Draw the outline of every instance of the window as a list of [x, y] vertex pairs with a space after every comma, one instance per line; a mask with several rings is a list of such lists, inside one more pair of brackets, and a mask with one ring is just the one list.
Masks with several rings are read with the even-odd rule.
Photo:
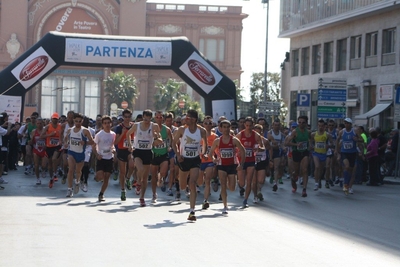
[[77, 77], [64, 77], [63, 79], [62, 102], [62, 114], [67, 114], [68, 111], [72, 110], [76, 112], [80, 112], [79, 107], [79, 78]]
[[346, 70], [347, 64], [346, 65], [347, 49], [347, 39], [337, 40], [337, 60], [336, 69], [337, 71], [341, 71]]
[[333, 42], [329, 42], [324, 44], [324, 49], [323, 68], [323, 72], [325, 73], [334, 71], [333, 70]]
[[314, 45], [312, 48], [312, 74], [316, 74], [320, 73], [321, 61], [321, 45]]
[[388, 29], [383, 31], [383, 36], [382, 49], [382, 53], [385, 54], [390, 53], [394, 53], [395, 51], [395, 30], [394, 28], [392, 29]]
[[376, 56], [377, 54], [377, 41], [378, 33], [376, 32], [372, 33], [368, 33], [366, 36], [366, 56]]
[[199, 40], [199, 49], [202, 54], [205, 55], [206, 58], [211, 61], [218, 61], [220, 62], [224, 61], [225, 44], [225, 40], [223, 39], [203, 39], [203, 38]]
[[351, 44], [350, 50], [351, 48], [350, 57], [352, 59], [356, 59], [361, 58], [361, 36], [354, 36], [356, 37], [351, 37]]
[[57, 111], [56, 106], [56, 101], [57, 91], [62, 89], [61, 88], [57, 88], [56, 77], [54, 76], [49, 76], [42, 81], [42, 86], [41, 91], [42, 89], [41, 104], [41, 109], [40, 113], [43, 118], [50, 118], [52, 113]]
[[310, 54], [310, 48], [308, 47], [302, 49], [301, 58], [302, 56], [301, 63], [301, 75], [307, 75], [309, 74], [309, 70]]
[[292, 76], [298, 76], [299, 74], [299, 50], [297, 49], [298, 50], [293, 50], [292, 53], [293, 54], [292, 61]]
[[85, 82], [85, 100], [84, 105], [85, 109], [84, 114], [90, 118], [95, 118], [98, 113], [99, 115], [100, 111], [100, 82], [98, 78], [90, 77], [88, 77]]

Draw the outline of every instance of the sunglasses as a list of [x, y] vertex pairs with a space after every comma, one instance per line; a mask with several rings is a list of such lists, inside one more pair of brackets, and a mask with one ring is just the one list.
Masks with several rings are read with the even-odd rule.
[[74, 120], [75, 123], [82, 123], [82, 120]]
[[155, 116], [156, 119], [163, 119], [163, 116]]
[[179, 124], [183, 123], [180, 121], [175, 121], [175, 123]]
[[204, 122], [205, 125], [212, 125], [212, 122]]

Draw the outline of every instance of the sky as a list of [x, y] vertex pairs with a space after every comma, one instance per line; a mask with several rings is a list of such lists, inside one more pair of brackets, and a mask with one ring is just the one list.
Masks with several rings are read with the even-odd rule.
[[[244, 88], [244, 100], [250, 100], [249, 86], [252, 73], [257, 72], [264, 72], [265, 64], [266, 38], [266, 17], [267, 11], [266, 4], [262, 4], [262, 0], [202, 0], [200, 4], [207, 5], [229, 5], [242, 6], [242, 12], [249, 15], [243, 21], [241, 63], [243, 71], [241, 78], [241, 87]], [[280, 64], [285, 60], [285, 53], [289, 51], [289, 39], [278, 38], [279, 30], [279, 22], [280, 0], [269, 0], [269, 6], [268, 49], [268, 65], [267, 63], [268, 72], [280, 72]], [[193, 0], [149, 0], [146, 2], [167, 3], [174, 3], [178, 4], [182, 3], [191, 4]]]

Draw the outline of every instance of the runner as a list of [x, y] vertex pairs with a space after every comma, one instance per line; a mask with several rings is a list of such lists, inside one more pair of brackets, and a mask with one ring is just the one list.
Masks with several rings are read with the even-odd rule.
[[[66, 197], [71, 197], [79, 192], [80, 184], [81, 171], [84, 164], [85, 154], [85, 149], [86, 145], [92, 145], [93, 141], [92, 137], [90, 133], [86, 128], [82, 126], [83, 115], [79, 113], [75, 113], [74, 118], [74, 126], [68, 130], [66, 135], [64, 139], [65, 143], [69, 143], [68, 152], [68, 165], [69, 167], [67, 179], [68, 181], [68, 188]], [[75, 182], [74, 189], [72, 188], [73, 184], [74, 174], [75, 172]]]
[[336, 159], [337, 158], [333, 156], [335, 148], [338, 132], [336, 128], [335, 129], [335, 124], [334, 120], [329, 120], [328, 123], [328, 128], [327, 133], [331, 136], [332, 140], [332, 147], [327, 149], [326, 172], [326, 179], [327, 179], [330, 186], [331, 187], [335, 186], [333, 181], [338, 173], [338, 163]]
[[[173, 196], [172, 188], [174, 183], [175, 183], [176, 182], [177, 188], [176, 186], [177, 191], [179, 191], [179, 187], [178, 182], [177, 183], [176, 181], [176, 177], [178, 177], [177, 172], [178, 174], [179, 169], [174, 166], [176, 166], [175, 159], [175, 153], [171, 146], [172, 144], [172, 140], [171, 138], [169, 145], [168, 143], [169, 159], [169, 168], [168, 181], [168, 185], [167, 195], [169, 196]], [[172, 113], [167, 113], [165, 120], [165, 125], [170, 128], [172, 137], [173, 138], [174, 131], [179, 128], [173, 125], [173, 123], [174, 117]], [[175, 120], [175, 125], [181, 125], [181, 117], [177, 116]], [[165, 182], [163, 186], [167, 186]], [[163, 187], [161, 188], [163, 191]]]
[[[88, 190], [88, 179], [90, 171], [89, 167], [90, 161], [92, 157], [92, 153], [93, 149], [92, 146], [88, 145], [85, 149], [85, 154], [84, 165], [82, 169], [82, 173], [80, 181], [81, 182], [80, 187], [83, 192], [87, 192]], [[95, 136], [95, 130], [89, 126], [89, 118], [85, 115], [82, 123], [82, 127], [83, 126], [88, 129], [93, 139]]]
[[93, 148], [93, 152], [97, 159], [97, 163], [96, 176], [98, 180], [103, 182], [98, 197], [98, 202], [105, 201], [104, 194], [108, 186], [109, 179], [113, 169], [113, 159], [115, 151], [114, 144], [116, 138], [116, 134], [112, 131], [111, 132], [112, 121], [110, 116], [102, 116], [102, 129], [95, 135]]
[[[214, 141], [218, 136], [214, 133], [212, 131], [213, 124], [211, 116], [206, 116], [203, 121], [203, 126], [206, 131], [207, 140], [207, 144], [204, 144], [202, 140], [201, 146], [207, 145], [206, 153], [208, 157], [201, 156], [201, 164], [198, 181], [197, 185], [205, 184], [204, 191], [204, 200], [202, 205], [202, 209], [207, 209], [210, 205], [208, 199], [210, 195], [211, 187], [211, 179], [213, 175], [215, 163], [213, 162], [213, 158], [209, 156], [209, 151]], [[221, 136], [223, 130], [219, 124], [219, 128], [221, 131]]]
[[282, 178], [283, 174], [283, 166], [282, 164], [284, 160], [284, 147], [283, 147], [286, 136], [281, 132], [281, 124], [279, 119], [275, 119], [273, 123], [273, 128], [268, 132], [267, 137], [271, 145], [272, 149], [269, 156], [271, 162], [273, 166], [273, 177], [271, 176], [271, 180], [273, 179], [273, 191], [276, 192], [278, 188], [278, 180], [279, 184], [283, 184]]
[[[195, 208], [197, 193], [196, 188], [201, 162], [200, 155], [201, 141], [202, 139], [204, 144], [207, 144], [206, 130], [200, 126], [197, 125], [198, 113], [196, 110], [191, 109], [187, 111], [186, 122], [187, 127], [183, 126], [179, 127], [174, 137], [172, 146], [175, 152], [180, 170], [179, 177], [180, 189], [185, 190], [186, 188], [188, 175], [190, 175], [189, 185], [190, 191], [190, 213], [187, 220], [196, 221]], [[201, 153], [205, 157], [206, 146], [203, 146]], [[178, 150], [178, 143], [180, 139], [180, 145]]]
[[57, 177], [56, 173], [61, 145], [60, 138], [61, 129], [61, 125], [58, 123], [59, 117], [58, 113], [54, 112], [51, 117], [51, 123], [46, 126], [43, 130], [41, 137], [46, 139], [46, 152], [48, 159], [48, 169], [50, 177], [49, 188], [53, 187], [54, 182], [58, 181], [58, 177]]
[[[33, 149], [31, 145], [27, 145], [26, 148], [25, 167], [25, 174], [28, 175], [30, 174], [33, 168], [32, 165], [33, 160], [33, 156], [32, 149]], [[28, 143], [30, 140], [31, 134], [34, 129], [36, 129], [36, 118], [40, 115], [36, 112], [33, 112], [31, 116], [31, 120], [26, 126], [23, 134], [26, 134], [27, 139], [26, 142]]]
[[303, 186], [302, 197], [307, 197], [307, 193], [306, 191], [308, 180], [309, 149], [309, 144], [311, 136], [310, 132], [307, 128], [308, 118], [307, 116], [298, 116], [298, 127], [293, 130], [288, 138], [286, 139], [285, 144], [287, 146], [293, 146], [293, 153], [292, 151], [293, 158], [293, 175], [291, 180], [292, 186], [292, 191], [294, 194], [297, 190], [297, 183], [299, 175], [302, 175], [303, 179]]
[[253, 130], [253, 126], [254, 122], [252, 117], [247, 117], [245, 120], [245, 129], [240, 132], [236, 136], [240, 141], [244, 147], [246, 152], [245, 155], [245, 162], [242, 169], [238, 171], [239, 184], [240, 190], [240, 195], [243, 196], [244, 194], [243, 208], [248, 207], [248, 198], [252, 190], [252, 185], [255, 168], [255, 153], [265, 151], [264, 145], [260, 135]]
[[[230, 134], [230, 129], [231, 123], [227, 120], [222, 120], [219, 124], [222, 133], [221, 137], [215, 139], [208, 153], [208, 157], [213, 159], [213, 161], [217, 164], [218, 174], [220, 179], [221, 187], [221, 195], [224, 207], [222, 213], [224, 215], [228, 214], [227, 193], [227, 188], [233, 192], [236, 187], [236, 175], [238, 170], [241, 170], [245, 160], [245, 151], [244, 147], [240, 141], [234, 136]], [[236, 150], [239, 150], [241, 161], [239, 165], [238, 158], [236, 154]], [[215, 158], [215, 151], [217, 155], [219, 155]]]
[[[44, 178], [45, 174], [45, 169], [47, 164], [46, 143], [46, 138], [41, 137], [43, 130], [44, 126], [44, 122], [42, 118], [37, 118], [36, 122], [37, 128], [32, 131], [30, 141], [30, 145], [32, 145], [33, 149], [34, 164], [36, 179], [37, 177], [36, 185], [41, 185], [40, 173], [40, 169], [39, 165], [41, 161], [41, 170], [42, 178]], [[50, 178], [52, 178], [51, 175]]]
[[[146, 204], [144, 198], [147, 187], [149, 173], [150, 171], [150, 165], [153, 158], [153, 154], [152, 149], [153, 145], [159, 145], [163, 143], [160, 134], [159, 135], [160, 130], [157, 124], [151, 122], [152, 116], [153, 115], [151, 110], [148, 109], [143, 111], [143, 121], [136, 123], [130, 128], [126, 134], [128, 144], [131, 144], [131, 135], [134, 134], [133, 147], [133, 154], [135, 165], [137, 169], [137, 179], [136, 192], [140, 194], [140, 206], [145, 208]], [[121, 200], [125, 191], [124, 189], [121, 193]]]
[[255, 172], [253, 182], [254, 203], [265, 200], [261, 191], [263, 185], [264, 185], [268, 164], [272, 167], [272, 163], [269, 159], [272, 152], [271, 151], [272, 148], [269, 140], [261, 135], [263, 131], [263, 127], [257, 123], [254, 127], [255, 131], [260, 134], [263, 143], [266, 151], [257, 152], [255, 153], [256, 163]]
[[152, 176], [151, 184], [153, 197], [152, 198], [152, 203], [157, 203], [157, 194], [156, 192], [157, 186], [161, 187], [162, 191], [165, 192], [166, 188], [164, 184], [168, 173], [169, 162], [169, 158], [168, 149], [169, 145], [172, 141], [172, 136], [170, 128], [163, 124], [164, 117], [161, 111], [155, 111], [155, 121], [158, 126], [160, 130], [160, 134], [163, 141], [161, 144], [153, 146], [153, 152], [154, 156], [151, 165], [151, 178]]
[[68, 169], [68, 146], [69, 144], [65, 141], [65, 137], [69, 129], [73, 127], [74, 125], [74, 116], [75, 112], [73, 111], [68, 111], [67, 114], [67, 118], [65, 123], [61, 125], [61, 130], [60, 139], [62, 142], [62, 146], [61, 150], [62, 154], [62, 159], [63, 173], [62, 184], [65, 184], [67, 179]]

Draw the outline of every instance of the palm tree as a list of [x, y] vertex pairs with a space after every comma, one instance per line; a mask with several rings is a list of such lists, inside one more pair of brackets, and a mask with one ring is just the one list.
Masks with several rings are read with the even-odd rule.
[[111, 73], [104, 81], [105, 85], [106, 98], [108, 98], [109, 104], [114, 103], [120, 106], [123, 101], [128, 101], [128, 106], [132, 111], [135, 101], [139, 94], [137, 91], [136, 78], [131, 74], [127, 75], [126, 76], [124, 72], [120, 71], [115, 73]]
[[158, 110], [171, 110], [175, 102], [179, 102], [184, 94], [181, 90], [183, 83], [178, 81], [174, 79], [168, 79], [166, 83], [166, 84], [159, 82], [156, 83], [156, 93], [154, 96], [155, 109]]

